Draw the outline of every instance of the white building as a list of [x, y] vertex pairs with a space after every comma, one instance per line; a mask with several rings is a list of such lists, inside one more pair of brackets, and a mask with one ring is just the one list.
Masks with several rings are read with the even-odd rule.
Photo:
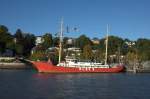
[[126, 41], [125, 43], [130, 47], [134, 46], [136, 43], [133, 41], [128, 42], [130, 41]]
[[42, 36], [36, 36], [36, 45], [38, 45], [42, 43], [43, 43]]
[[81, 52], [81, 49], [79, 48], [74, 47], [66, 49], [69, 51], [80, 52]]

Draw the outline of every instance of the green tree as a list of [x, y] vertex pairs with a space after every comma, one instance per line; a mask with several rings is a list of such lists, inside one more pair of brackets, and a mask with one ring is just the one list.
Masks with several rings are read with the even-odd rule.
[[17, 29], [16, 33], [14, 34], [15, 40], [15, 51], [16, 55], [22, 56], [22, 55], [26, 57], [30, 56], [31, 49], [35, 46], [35, 36], [32, 34], [28, 33], [24, 33], [20, 30], [22, 29]]
[[[119, 49], [121, 53], [122, 51], [122, 49], [121, 49], [124, 42], [122, 38], [114, 36], [109, 36], [109, 40], [108, 44], [109, 50], [108, 50], [110, 54], [116, 54], [120, 53], [119, 52]], [[117, 52], [118, 52], [118, 53], [117, 53]]]
[[22, 56], [23, 55], [24, 47], [24, 40], [23, 31], [22, 33], [21, 29], [17, 29], [15, 35], [14, 33], [15, 43], [15, 51], [16, 55]]
[[52, 46], [53, 42], [53, 39], [51, 34], [50, 33], [46, 33], [45, 36], [44, 34], [42, 38], [43, 40], [42, 46], [43, 45], [45, 49], [47, 49]]
[[104, 53], [106, 52], [104, 52], [100, 49], [97, 49], [95, 53], [94, 54], [94, 59], [99, 62], [100, 62], [104, 61], [105, 55]]
[[88, 45], [92, 45], [92, 43], [90, 39], [84, 35], [81, 35], [80, 37], [76, 39], [76, 46], [82, 49], [83, 49], [84, 46], [90, 44]]
[[149, 60], [150, 60], [150, 40], [148, 39], [140, 39], [142, 38], [138, 39], [136, 43], [136, 47], [137, 53], [140, 58], [140, 60], [144, 61]]
[[[92, 41], [92, 49], [96, 50], [100, 48], [99, 43], [93, 43]], [[98, 38], [95, 37], [91, 40], [98, 41], [100, 42]]]
[[136, 57], [137, 57], [135, 52], [128, 52], [126, 56], [126, 61], [127, 61], [126, 65], [127, 63], [127, 68], [132, 69], [134, 68], [134, 65], [136, 61]]
[[59, 44], [59, 38], [58, 37], [54, 37], [53, 40], [53, 46], [57, 46], [58, 48]]
[[[117, 54], [115, 53], [119, 52], [118, 50], [120, 49], [120, 53], [121, 51], [122, 53], [122, 47], [124, 42], [123, 39], [116, 36], [109, 36], [108, 39], [108, 52], [111, 56], [111, 54]], [[100, 47], [103, 52], [105, 52], [105, 38], [104, 38], [100, 40], [100, 46], [102, 47]]]
[[16, 46], [14, 41], [12, 39], [12, 42], [8, 42], [6, 45], [6, 48], [11, 50], [12, 52], [13, 50], [13, 55], [15, 55], [15, 46]]
[[6, 26], [2, 25], [0, 25], [0, 33], [7, 33], [8, 32], [8, 28]]
[[94, 58], [91, 46], [90, 44], [86, 45], [85, 45], [83, 49], [83, 58], [88, 60], [92, 60]]
[[32, 49], [35, 45], [35, 36], [32, 34], [27, 33], [23, 35], [25, 35], [25, 36], [23, 40], [24, 40], [23, 45], [23, 49], [24, 47], [23, 51], [23, 55], [28, 57], [30, 54]]
[[17, 29], [15, 34], [14, 35], [15, 39], [16, 37], [16, 42], [19, 43], [23, 43], [21, 42], [23, 39], [23, 31], [22, 33], [21, 29]]
[[15, 54], [19, 56], [22, 56], [23, 54], [23, 45], [17, 44], [15, 44]]
[[7, 43], [13, 42], [13, 38], [11, 34], [8, 32], [8, 28], [6, 26], [2, 25], [0, 25], [0, 52], [3, 53], [7, 47]]

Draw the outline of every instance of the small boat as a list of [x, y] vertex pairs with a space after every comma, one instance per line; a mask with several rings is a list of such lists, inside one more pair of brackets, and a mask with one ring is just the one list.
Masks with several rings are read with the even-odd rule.
[[84, 61], [79, 61], [75, 58], [73, 58], [66, 56], [66, 57], [65, 61], [61, 61], [62, 44], [63, 31], [62, 26], [63, 28], [63, 20], [61, 23], [60, 41], [59, 48], [60, 46], [59, 51], [59, 61], [57, 65], [53, 65], [51, 61], [47, 62], [39, 61], [32, 61], [32, 62], [34, 66], [38, 71], [38, 72], [47, 73], [115, 73], [122, 72], [124, 70], [124, 66], [122, 64], [114, 65], [116, 66], [111, 66], [107, 64], [107, 49], [108, 43], [107, 45], [108, 41], [108, 28], [107, 28], [106, 45], [105, 59], [105, 63], [104, 64], [96, 62]]

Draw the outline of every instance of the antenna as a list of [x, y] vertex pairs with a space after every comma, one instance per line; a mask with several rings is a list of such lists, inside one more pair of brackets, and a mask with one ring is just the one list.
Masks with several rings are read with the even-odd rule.
[[105, 55], [105, 65], [107, 65], [107, 61], [108, 53], [108, 37], [109, 29], [109, 25], [107, 23], [107, 28], [106, 39], [106, 43], [105, 41], [106, 45], [106, 49], [105, 52], [106, 50]]
[[59, 59], [58, 63], [60, 63], [61, 59], [62, 48], [63, 36], [63, 17], [61, 20], [60, 33], [59, 37], [60, 35], [59, 39], [60, 37], [59, 48]]

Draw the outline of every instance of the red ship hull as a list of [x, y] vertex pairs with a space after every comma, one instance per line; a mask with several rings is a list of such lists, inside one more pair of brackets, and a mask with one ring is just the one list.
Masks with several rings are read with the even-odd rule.
[[38, 72], [47, 73], [116, 73], [121, 72], [125, 69], [124, 68], [122, 65], [118, 65], [112, 68], [84, 68], [70, 67], [56, 66], [54, 66], [54, 65], [47, 62], [32, 62], [33, 65]]

